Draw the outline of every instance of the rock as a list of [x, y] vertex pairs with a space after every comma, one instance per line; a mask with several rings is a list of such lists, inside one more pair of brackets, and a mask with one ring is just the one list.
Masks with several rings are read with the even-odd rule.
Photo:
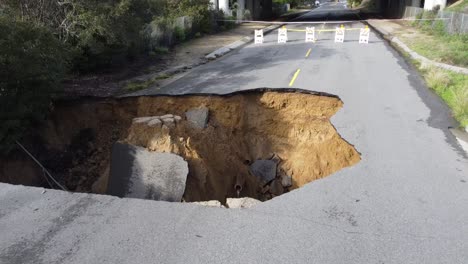
[[250, 166], [250, 170], [253, 175], [266, 182], [268, 182], [272, 180], [276, 177], [276, 168], [277, 164], [274, 161], [270, 160], [257, 160]]
[[284, 174], [282, 175], [281, 176], [281, 183], [283, 187], [288, 187], [292, 186], [292, 177], [288, 175]]
[[279, 164], [282, 160], [277, 154], [273, 154], [271, 158], [269, 159], [275, 162], [277, 164]]
[[162, 119], [162, 120], [164, 124], [165, 125], [170, 128], [175, 127], [175, 123], [173, 118], [166, 118]]
[[179, 116], [174, 116], [174, 120], [177, 122], [179, 122], [183, 119]]
[[205, 107], [201, 107], [201, 108], [192, 109], [186, 112], [185, 114], [187, 119], [195, 128], [199, 128], [201, 129], [206, 128], [208, 121], [209, 109]]
[[261, 201], [249, 197], [245, 197], [243, 198], [227, 198], [227, 199], [226, 203], [228, 208], [250, 208], [261, 202]]
[[224, 207], [219, 201], [215, 200], [210, 200], [212, 201], [205, 201], [193, 202], [193, 204], [197, 204], [202, 206], [213, 207], [224, 208]]
[[261, 191], [262, 193], [263, 194], [264, 194], [270, 191], [270, 187], [271, 186], [267, 185], [263, 187]]
[[175, 202], [180, 202], [184, 193], [188, 171], [188, 164], [183, 158], [177, 155], [169, 153], [165, 153], [149, 152], [144, 148], [132, 145], [119, 143], [115, 143], [112, 149], [110, 174], [107, 193], [114, 196], [157, 200]]
[[272, 182], [270, 185], [270, 193], [276, 196], [282, 195], [284, 192], [284, 188], [280, 180], [278, 179], [277, 179], [273, 181]]
[[152, 116], [150, 117], [142, 117], [134, 118], [132, 122], [136, 124], [139, 123], [145, 123], [150, 121], [157, 117]]
[[148, 122], [148, 126], [153, 127], [161, 127], [162, 123], [162, 121], [160, 119], [156, 118]]
[[174, 118], [174, 115], [171, 114], [168, 114], [158, 117], [162, 120], [168, 118], [172, 118], [170, 119]]

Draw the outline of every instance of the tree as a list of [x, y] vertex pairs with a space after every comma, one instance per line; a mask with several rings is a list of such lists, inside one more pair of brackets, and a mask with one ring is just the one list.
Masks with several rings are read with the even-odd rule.
[[53, 94], [58, 88], [68, 69], [69, 55], [65, 45], [58, 40], [50, 31], [43, 27], [5, 17], [0, 17], [0, 145], [0, 150], [4, 153], [10, 151], [15, 141], [31, 131], [39, 122], [45, 118], [51, 107], [51, 101]]

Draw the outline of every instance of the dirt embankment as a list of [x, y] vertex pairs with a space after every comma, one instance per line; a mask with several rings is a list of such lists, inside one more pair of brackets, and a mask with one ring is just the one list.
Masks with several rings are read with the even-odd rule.
[[[184, 197], [185, 201], [220, 200], [236, 196], [235, 186], [242, 185], [241, 196], [266, 199], [262, 194], [263, 183], [249, 172], [249, 166], [256, 160], [269, 159], [274, 155], [278, 161], [278, 174], [286, 174], [292, 177], [292, 188], [300, 187], [309, 182], [329, 175], [360, 160], [360, 156], [352, 146], [342, 139], [330, 122], [330, 118], [342, 107], [342, 102], [334, 96], [290, 91], [258, 90], [237, 93], [225, 96], [199, 95], [142, 97], [114, 100], [88, 100], [76, 102], [63, 102], [59, 104], [45, 127], [40, 131], [41, 147], [35, 147], [35, 152], [51, 172], [70, 189], [77, 191], [105, 193], [109, 174], [110, 152], [114, 142], [120, 141], [145, 147], [152, 151], [176, 153], [186, 159], [189, 165], [189, 173]], [[133, 118], [171, 114], [183, 117], [188, 110], [207, 106], [209, 110], [209, 122], [205, 129], [194, 128], [184, 119], [172, 127], [152, 127], [132, 122]], [[23, 164], [30, 168], [29, 174], [41, 177], [26, 158], [18, 156], [15, 160], [4, 160], [0, 169], [0, 180], [8, 182], [15, 173], [15, 168], [4, 164]]]

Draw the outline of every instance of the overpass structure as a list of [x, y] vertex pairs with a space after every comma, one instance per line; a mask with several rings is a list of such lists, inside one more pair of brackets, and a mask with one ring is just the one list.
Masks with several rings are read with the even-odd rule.
[[[270, 18], [272, 15], [272, 0], [236, 0], [237, 5], [233, 5], [229, 0], [210, 0], [214, 8], [224, 11], [226, 14], [230, 14], [234, 8], [237, 8], [236, 13], [237, 19], [242, 20], [261, 20]], [[424, 8], [427, 10], [431, 10], [438, 6], [443, 10], [447, 4], [447, 0], [370, 0], [372, 6], [373, 5], [376, 12], [379, 13], [385, 17], [394, 18], [401, 17], [404, 12], [406, 6], [412, 6]]]

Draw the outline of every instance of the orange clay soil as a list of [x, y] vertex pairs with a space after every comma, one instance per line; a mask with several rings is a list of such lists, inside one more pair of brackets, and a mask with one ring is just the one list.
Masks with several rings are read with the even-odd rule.
[[[109, 175], [110, 153], [113, 142], [120, 141], [144, 147], [152, 151], [175, 153], [183, 157], [189, 163], [189, 173], [184, 197], [185, 201], [217, 200], [224, 202], [226, 197], [237, 197], [235, 186], [242, 185], [241, 195], [263, 200], [270, 199], [273, 195], [261, 190], [266, 183], [260, 181], [249, 172], [249, 165], [257, 159], [269, 159], [273, 156], [279, 157], [278, 176], [285, 174], [292, 177], [293, 185], [284, 191], [300, 187], [314, 180], [325, 177], [345, 167], [351, 166], [360, 161], [360, 154], [341, 137], [330, 122], [330, 118], [343, 106], [340, 99], [331, 95], [303, 92], [272, 90], [267, 89], [242, 92], [224, 96], [214, 95], [197, 95], [136, 97], [112, 100], [91, 100], [75, 102], [67, 102], [59, 104], [41, 133], [41, 137], [48, 150], [73, 152], [69, 167], [57, 172], [71, 190], [105, 193]], [[193, 128], [185, 118], [185, 112], [192, 108], [207, 107], [209, 111], [209, 120], [206, 129]], [[132, 123], [133, 118], [151, 116], [161, 116], [167, 114], [179, 115], [183, 118], [173, 126], [150, 126], [145, 123]], [[80, 141], [84, 130], [91, 134], [85, 142]], [[2, 174], [9, 174], [4, 169]], [[55, 168], [49, 167], [52, 172]]]

